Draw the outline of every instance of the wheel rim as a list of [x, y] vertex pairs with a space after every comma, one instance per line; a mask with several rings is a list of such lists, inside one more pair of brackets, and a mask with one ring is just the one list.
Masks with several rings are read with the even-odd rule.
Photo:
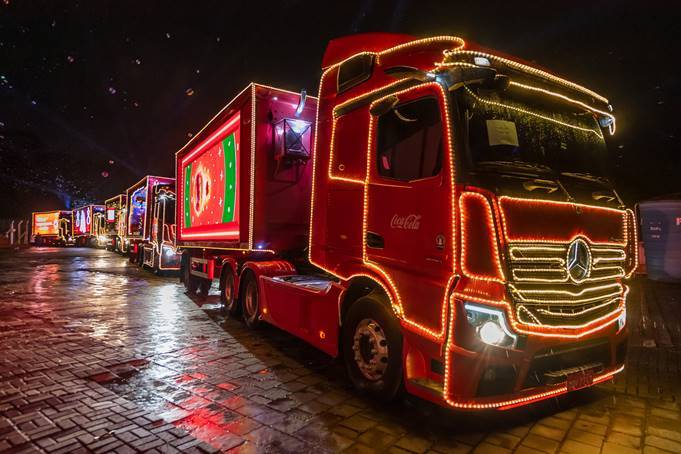
[[248, 320], [249, 319], [253, 319], [257, 312], [258, 304], [256, 291], [254, 283], [249, 283], [249, 284], [246, 290], [244, 305]]
[[372, 319], [364, 319], [356, 326], [353, 342], [354, 359], [357, 366], [360, 371], [365, 378], [371, 381], [375, 381], [379, 380], [383, 377], [388, 364], [388, 341], [384, 331], [378, 322]]

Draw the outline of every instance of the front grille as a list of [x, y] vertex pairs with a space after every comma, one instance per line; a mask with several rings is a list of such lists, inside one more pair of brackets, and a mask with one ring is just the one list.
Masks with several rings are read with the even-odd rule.
[[508, 286], [510, 295], [515, 307], [516, 317], [520, 322], [531, 325], [540, 325], [577, 327], [610, 313], [618, 307], [621, 301], [624, 289], [619, 280], [624, 276], [625, 253], [622, 248], [611, 246], [590, 246], [590, 275], [578, 283], [572, 280], [566, 268], [568, 244], [533, 244], [510, 244], [508, 252], [510, 277]]

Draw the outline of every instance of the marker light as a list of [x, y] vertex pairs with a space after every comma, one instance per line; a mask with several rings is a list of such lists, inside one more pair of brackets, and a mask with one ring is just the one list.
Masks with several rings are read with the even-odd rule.
[[475, 330], [476, 335], [483, 343], [504, 348], [514, 348], [517, 341], [517, 336], [509, 330], [504, 312], [500, 310], [476, 304], [465, 303], [464, 307], [467, 321]]
[[490, 66], [491, 64], [488, 58], [477, 56], [475, 57], [474, 58], [474, 63], [479, 66]]
[[626, 310], [623, 310], [621, 314], [617, 319], [617, 330], [618, 332], [622, 330], [626, 325]]

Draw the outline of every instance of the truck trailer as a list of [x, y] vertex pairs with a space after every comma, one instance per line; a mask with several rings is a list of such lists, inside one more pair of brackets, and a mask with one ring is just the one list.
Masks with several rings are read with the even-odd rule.
[[178, 247], [182, 252], [182, 278], [188, 291], [207, 294], [216, 280], [224, 309], [232, 316], [240, 315], [251, 329], [263, 321], [292, 333], [330, 355], [342, 357], [354, 386], [388, 401], [401, 389], [442, 406], [460, 409], [510, 409], [607, 381], [623, 370], [626, 351], [626, 280], [636, 268], [636, 221], [604, 175], [608, 136], [615, 133], [615, 118], [606, 97], [533, 65], [448, 35], [422, 39], [396, 34], [366, 34], [331, 40], [324, 55], [318, 99], [257, 84], [243, 90], [176, 154]]
[[143, 267], [148, 267], [156, 271], [179, 270], [179, 259], [174, 245], [175, 223], [175, 179], [167, 177], [146, 176], [127, 190], [126, 234], [124, 247], [127, 248], [131, 261]]
[[127, 248], [125, 248], [126, 222], [126, 207], [127, 198], [126, 194], [120, 194], [105, 201], [104, 235], [103, 234], [107, 249], [121, 253], [127, 252]]
[[72, 221], [72, 212], [67, 210], [54, 210], [56, 211], [36, 212], [32, 212], [32, 228], [33, 244], [37, 246], [66, 246], [73, 240]]
[[89, 246], [94, 247], [99, 245], [99, 237], [102, 226], [102, 220], [105, 214], [105, 207], [102, 205], [87, 205], [76, 209], [72, 211], [73, 225], [73, 234], [76, 246]]

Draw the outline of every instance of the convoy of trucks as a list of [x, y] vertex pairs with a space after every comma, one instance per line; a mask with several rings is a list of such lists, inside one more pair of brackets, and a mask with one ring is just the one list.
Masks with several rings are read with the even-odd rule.
[[[623, 370], [626, 350], [626, 280], [637, 267], [637, 222], [604, 176], [608, 136], [615, 133], [615, 118], [606, 97], [520, 60], [447, 36], [420, 39], [398, 34], [364, 34], [331, 40], [324, 56], [318, 98], [254, 83], [240, 92], [176, 153], [176, 179], [149, 176], [106, 203], [106, 243], [140, 265], [160, 271], [177, 269], [188, 292], [207, 295], [215, 285], [225, 312], [242, 318], [250, 329], [265, 321], [287, 331], [331, 355], [342, 357], [353, 385], [388, 401], [401, 389], [438, 404], [461, 409], [509, 409], [603, 382]], [[92, 235], [89, 225], [98, 210], [93, 206], [73, 211], [75, 238]]]

